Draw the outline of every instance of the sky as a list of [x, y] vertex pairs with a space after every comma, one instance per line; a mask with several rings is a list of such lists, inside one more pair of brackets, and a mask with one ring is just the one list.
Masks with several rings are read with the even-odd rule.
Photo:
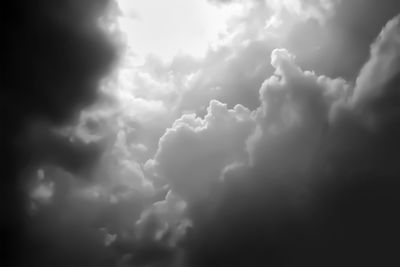
[[394, 0], [283, 0], [57, 0], [7, 1], [2, 9], [3, 41], [0, 103], [1, 107], [1, 266], [119, 267], [324, 266], [397, 266], [399, 230], [400, 151], [400, 4]]

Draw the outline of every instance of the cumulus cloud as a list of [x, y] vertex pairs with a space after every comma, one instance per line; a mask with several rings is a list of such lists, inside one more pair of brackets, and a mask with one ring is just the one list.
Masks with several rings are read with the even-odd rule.
[[193, 114], [184, 115], [173, 124], [160, 139], [159, 148], [155, 156], [153, 164], [157, 175], [165, 179], [171, 185], [172, 189], [187, 200], [195, 201], [206, 197], [218, 183], [218, 179], [226, 166], [232, 164], [246, 162], [247, 156], [245, 140], [251, 132], [254, 125], [250, 111], [245, 107], [238, 105], [233, 109], [228, 109], [226, 105], [216, 101], [211, 101], [204, 119], [197, 117]]
[[[202, 216], [194, 216], [194, 225], [198, 227], [188, 251], [193, 266], [241, 266], [249, 264], [311, 266], [348, 263], [387, 262], [395, 256], [390, 249], [389, 241], [399, 233], [394, 224], [381, 221], [380, 217], [390, 221], [395, 220], [392, 210], [398, 201], [393, 187], [399, 188], [395, 177], [399, 170], [392, 163], [400, 155], [388, 146], [398, 143], [394, 138], [399, 129], [394, 124], [384, 124], [379, 130], [379, 134], [363, 123], [362, 116], [367, 115], [353, 106], [344, 108], [339, 116], [333, 117], [329, 115], [339, 105], [352, 103], [353, 90], [343, 79], [332, 79], [302, 70], [295, 63], [294, 57], [284, 49], [272, 51], [271, 62], [275, 69], [275, 75], [266, 80], [260, 90], [261, 107], [254, 112], [258, 128], [248, 141], [252, 158], [251, 164], [230, 169], [225, 173], [225, 183], [220, 192], [219, 204], [209, 220], [202, 218], [205, 214], [195, 210]], [[371, 49], [371, 59], [366, 63], [385, 61], [385, 54], [376, 55], [376, 49], [391, 39], [389, 47], [397, 47], [397, 30], [389, 30], [398, 22], [396, 17], [382, 31], [381, 36]], [[391, 91], [397, 89], [390, 76], [373, 90], [383, 90], [389, 83]], [[396, 64], [392, 64], [389, 56], [390, 73], [396, 73], [400, 70]], [[372, 96], [373, 101], [379, 101], [386, 91]], [[386, 153], [383, 159], [375, 153]], [[387, 226], [383, 234], [376, 233]], [[387, 118], [384, 111], [379, 119]], [[374, 76], [370, 75], [371, 82], [375, 81]], [[365, 67], [359, 77], [363, 78]], [[365, 255], [365, 250], [371, 254]]]

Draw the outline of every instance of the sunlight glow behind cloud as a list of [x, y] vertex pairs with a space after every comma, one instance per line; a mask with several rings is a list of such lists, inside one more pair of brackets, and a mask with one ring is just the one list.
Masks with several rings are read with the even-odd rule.
[[204, 55], [210, 44], [218, 41], [220, 33], [224, 32], [227, 20], [240, 11], [239, 5], [229, 5], [222, 7], [210, 4], [206, 0], [192, 1], [182, 0], [162, 1], [152, 0], [140, 1], [118, 0], [119, 4], [122, 11], [123, 15], [119, 20], [120, 27], [127, 37], [128, 46], [132, 48], [134, 53], [139, 59], [149, 54], [153, 54], [165, 60], [168, 60], [178, 53], [186, 53], [196, 57], [200, 57]]

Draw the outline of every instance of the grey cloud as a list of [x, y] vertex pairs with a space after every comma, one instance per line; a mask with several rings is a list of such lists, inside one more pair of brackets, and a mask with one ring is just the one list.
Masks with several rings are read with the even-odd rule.
[[400, 16], [393, 19], [385, 26], [375, 42], [371, 47], [371, 53], [370, 58], [367, 63], [363, 66], [357, 79], [353, 99], [354, 105], [368, 105], [372, 101], [389, 96], [396, 102], [399, 96], [396, 90], [396, 83], [391, 85], [391, 81], [396, 81], [400, 74], [399, 70], [400, 68]]
[[[274, 50], [270, 61], [276, 70], [275, 75], [266, 80], [260, 91], [261, 107], [252, 114], [258, 129], [241, 142], [247, 142], [252, 159], [250, 164], [224, 169], [224, 182], [217, 190], [216, 197], [207, 199], [203, 203], [191, 206], [194, 228], [187, 249], [189, 263], [193, 266], [246, 266], [254, 264], [281, 266], [333, 266], [344, 264], [388, 263], [396, 260], [396, 254], [390, 246], [399, 235], [396, 225], [395, 206], [400, 202], [395, 190], [399, 185], [397, 177], [400, 171], [395, 162], [400, 156], [396, 148], [399, 128], [395, 121], [387, 118], [388, 113], [383, 109], [373, 109], [379, 121], [384, 123], [375, 128], [364, 122], [367, 111], [352, 105], [352, 86], [342, 79], [332, 79], [302, 70], [296, 65], [293, 57], [285, 50]], [[389, 73], [399, 73], [398, 65], [390, 63], [397, 60], [391, 52], [397, 51], [397, 30], [390, 30], [396, 23], [397, 17], [388, 23], [381, 36], [371, 49], [371, 59], [365, 65], [385, 64], [389, 69], [382, 78], [383, 82], [373, 90], [383, 90], [378, 94], [373, 94], [365, 104], [380, 102], [391, 94], [398, 87], [397, 78]], [[194, 173], [204, 172], [202, 183], [211, 183], [210, 175], [217, 179], [218, 175], [199, 170]], [[197, 164], [207, 171], [208, 162], [198, 159]], [[376, 80], [374, 75], [367, 75], [367, 87]], [[164, 173], [173, 180], [179, 172], [176, 168], [173, 173]], [[396, 109], [390, 109], [389, 118], [399, 115]], [[382, 44], [386, 48], [383, 53], [375, 53]], [[185, 187], [184, 199], [192, 192]], [[210, 205], [214, 206], [211, 212], [205, 213]], [[365, 67], [358, 76], [363, 78]], [[191, 172], [187, 170], [185, 177], [190, 177]], [[396, 98], [391, 98], [392, 103], [397, 103]], [[379, 71], [372, 73], [379, 75]]]
[[257, 105], [257, 89], [263, 80], [265, 72], [270, 71], [266, 63], [258, 59], [268, 53], [269, 49], [266, 45], [266, 41], [251, 41], [248, 45], [241, 47], [236, 50], [222, 49], [220, 51], [210, 52], [209, 56], [203, 64], [203, 68], [197, 73], [194, 76], [189, 89], [183, 96], [180, 108], [183, 110], [196, 110], [200, 106], [206, 106], [211, 99], [216, 99], [225, 103], [232, 107], [238, 103], [250, 108], [255, 108]]
[[240, 104], [252, 109], [257, 107], [258, 103], [258, 94], [257, 89], [263, 81], [266, 72], [273, 71], [263, 60], [259, 60], [269, 53], [276, 44], [275, 40], [263, 32], [266, 18], [271, 14], [271, 10], [263, 1], [255, 1], [243, 14], [235, 18], [229, 23], [228, 28], [229, 34], [233, 34], [232, 41], [227, 44], [223, 44], [215, 48], [210, 48], [205, 58], [198, 67], [188, 86], [188, 90], [183, 94], [179, 109], [183, 110], [194, 111], [200, 114], [204, 114], [205, 108], [212, 98], [225, 103], [230, 107]]
[[325, 23], [323, 28], [313, 21], [307, 21], [302, 24], [297, 24], [290, 32], [287, 48], [294, 53], [297, 57], [299, 65], [307, 69], [312, 69], [332, 77], [336, 77], [340, 76], [353, 81], [357, 78], [359, 70], [368, 59], [369, 55], [369, 47], [387, 21], [398, 14], [400, 9], [400, 5], [398, 1], [387, 1], [383, 2], [375, 0], [356, 0], [352, 1], [342, 1], [336, 7], [336, 12]]
[[184, 115], [173, 124], [172, 128], [168, 129], [164, 135], [160, 140], [159, 147], [154, 159], [154, 163], [155, 172], [169, 183], [174, 191], [189, 201], [197, 201], [207, 197], [208, 193], [211, 193], [213, 187], [219, 183], [218, 179], [226, 165], [232, 164], [238, 162], [246, 162], [247, 155], [245, 143], [245, 140], [252, 130], [254, 123], [251, 117], [250, 111], [242, 106], [238, 105], [233, 109], [228, 109], [226, 105], [214, 100], [210, 102], [207, 114], [204, 119], [197, 118], [193, 115]]
[[[1, 141], [3, 173], [1, 179], [2, 210], [1, 222], [2, 246], [4, 250], [1, 257], [5, 265], [21, 266], [26, 264], [21, 252], [28, 241], [25, 234], [28, 228], [24, 206], [26, 200], [21, 185], [26, 181], [21, 178], [31, 159], [32, 154], [20, 149], [19, 144], [28, 141], [19, 139], [28, 125], [36, 119], [49, 121], [58, 125], [65, 123], [75, 115], [81, 107], [95, 100], [99, 79], [111, 69], [117, 54], [114, 46], [97, 23], [100, 16], [106, 13], [110, 1], [44, 1], [6, 1], [2, 7], [1, 16], [3, 48], [2, 53], [3, 78], [1, 84], [1, 114], [2, 122]], [[58, 158], [64, 163], [69, 162], [75, 170], [86, 168], [70, 158], [72, 154], [85, 161], [88, 155], [79, 156], [79, 148], [69, 149], [67, 142], [51, 138], [51, 142], [62, 150], [75, 151], [67, 156]], [[52, 151], [52, 156], [58, 155]]]

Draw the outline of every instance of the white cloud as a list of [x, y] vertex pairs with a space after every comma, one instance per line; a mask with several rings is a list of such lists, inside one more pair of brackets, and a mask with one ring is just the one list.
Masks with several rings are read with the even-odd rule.
[[311, 18], [316, 19], [321, 23], [322, 23], [335, 12], [335, 7], [341, 0], [266, 0], [266, 3], [274, 9], [275, 13], [281, 15], [284, 11], [289, 13], [289, 14], [298, 16], [301, 19], [306, 20]]

